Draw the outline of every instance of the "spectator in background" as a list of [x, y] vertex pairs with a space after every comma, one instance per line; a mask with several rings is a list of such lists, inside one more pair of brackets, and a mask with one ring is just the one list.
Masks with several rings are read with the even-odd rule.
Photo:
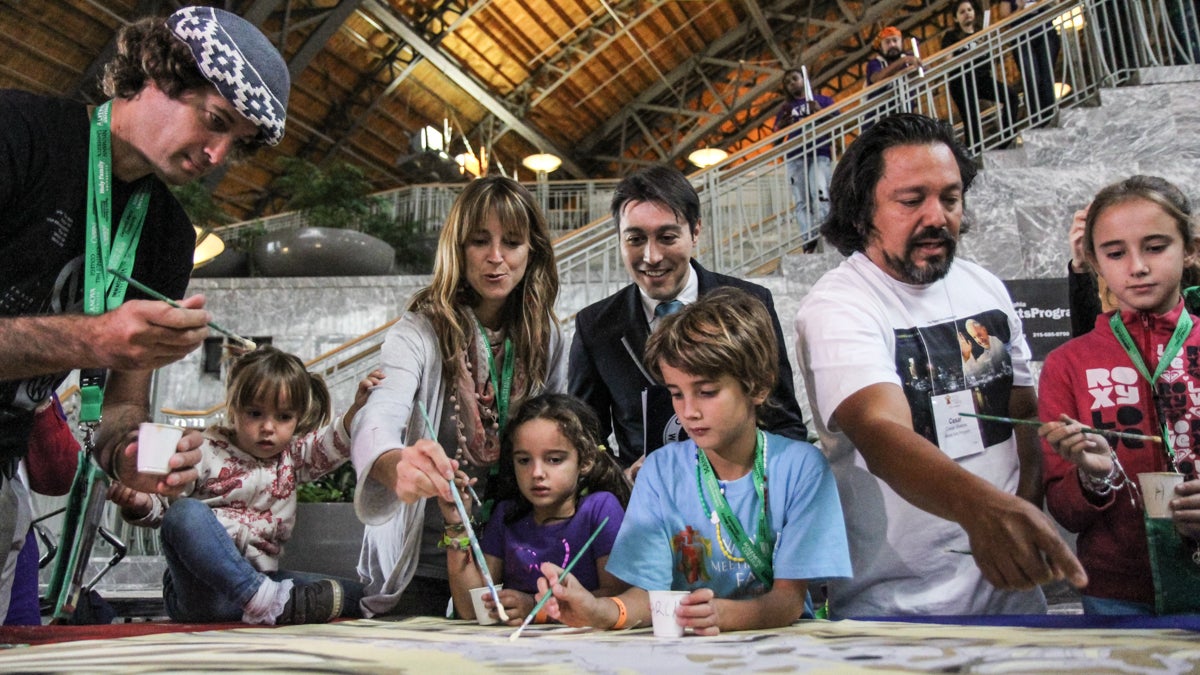
[[[815, 151], [810, 151], [811, 144], [804, 144], [789, 151], [786, 156], [786, 166], [788, 179], [795, 205], [795, 215], [800, 231], [805, 234], [811, 233], [812, 222], [823, 220], [828, 212], [829, 204], [828, 187], [832, 172], [832, 151], [830, 139], [824, 138]], [[834, 103], [832, 98], [822, 94], [814, 93], [811, 99], [807, 97], [803, 70], [792, 68], [785, 71], [783, 79], [783, 89], [786, 99], [778, 109], [773, 129], [777, 132], [821, 111]], [[801, 133], [797, 126], [787, 135], [786, 140], [790, 141]]]
[[[1019, 46], [1017, 55], [1020, 65], [1024, 88], [1026, 111], [1035, 126], [1046, 126], [1054, 120], [1056, 104], [1054, 65], [1061, 50], [1061, 37], [1048, 20], [1044, 25], [1030, 32], [1026, 41]], [[1002, 19], [1034, 5], [1037, 0], [1001, 0], [999, 12]], [[1024, 23], [1032, 17], [1027, 17], [1017, 22]]]
[[974, 0], [958, 0], [952, 6], [953, 26], [943, 35], [942, 44], [946, 48], [963, 42], [952, 53], [962, 61], [962, 75], [949, 80], [948, 85], [950, 95], [959, 111], [963, 124], [966, 144], [973, 149], [983, 138], [981, 119], [981, 100], [993, 101], [999, 108], [1004, 130], [1013, 129], [1017, 98], [1016, 93], [1008, 85], [994, 78], [991, 61], [984, 55], [970, 56], [979, 44], [972, 38], [977, 31], [977, 10]]

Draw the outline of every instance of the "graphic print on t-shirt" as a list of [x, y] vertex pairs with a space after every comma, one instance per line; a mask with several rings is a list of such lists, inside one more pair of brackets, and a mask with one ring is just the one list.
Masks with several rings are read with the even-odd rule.
[[[1012, 363], [1008, 348], [1011, 336], [1006, 315], [1001, 310], [993, 309], [979, 314], [938, 324], [895, 330], [896, 368], [912, 414], [914, 429], [933, 444], [940, 445], [931, 397], [970, 390], [976, 413], [1000, 416], [1007, 415], [1013, 379]], [[1004, 441], [1012, 434], [1011, 425], [979, 421], [984, 447]]]

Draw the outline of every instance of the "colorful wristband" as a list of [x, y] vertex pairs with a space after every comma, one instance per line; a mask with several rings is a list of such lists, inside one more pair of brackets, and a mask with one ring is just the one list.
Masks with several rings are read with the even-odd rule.
[[438, 543], [438, 548], [443, 549], [466, 551], [470, 551], [470, 541], [469, 537], [465, 536], [455, 538], [446, 533]]
[[611, 626], [610, 630], [619, 630], [625, 627], [627, 620], [627, 611], [625, 603], [619, 597], [609, 597], [616, 604], [618, 611], [618, 617], [615, 623]]

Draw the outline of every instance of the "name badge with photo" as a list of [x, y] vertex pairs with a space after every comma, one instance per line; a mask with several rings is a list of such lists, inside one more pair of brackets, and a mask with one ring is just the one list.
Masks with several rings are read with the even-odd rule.
[[930, 396], [936, 427], [939, 448], [951, 458], [958, 459], [982, 453], [986, 450], [976, 418], [960, 416], [960, 413], [976, 413], [972, 392], [970, 389], [961, 391]]

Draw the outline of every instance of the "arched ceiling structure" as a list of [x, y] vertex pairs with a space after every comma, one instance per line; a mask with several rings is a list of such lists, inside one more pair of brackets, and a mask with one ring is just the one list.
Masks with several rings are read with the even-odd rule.
[[[449, 154], [487, 149], [491, 170], [531, 177], [519, 161], [530, 153], [552, 152], [564, 160], [554, 179], [616, 177], [649, 163], [670, 162], [684, 169], [687, 153], [704, 146], [733, 148], [765, 136], [779, 102], [778, 87], [784, 66], [807, 64], [815, 84], [837, 95], [860, 88], [861, 66], [880, 27], [891, 22], [922, 38], [935, 33], [946, 0], [232, 0], [207, 3], [242, 15], [259, 26], [280, 47], [294, 78], [285, 140], [209, 181], [220, 204], [237, 219], [273, 213], [283, 206], [274, 185], [281, 157], [300, 157], [319, 164], [341, 159], [360, 166], [378, 189], [460, 178], [454, 161], [420, 150], [416, 137], [426, 125], [451, 132]], [[94, 103], [102, 99], [96, 83], [118, 27], [147, 15], [166, 15], [185, 3], [161, 0], [0, 0], [0, 86], [67, 96]]]

